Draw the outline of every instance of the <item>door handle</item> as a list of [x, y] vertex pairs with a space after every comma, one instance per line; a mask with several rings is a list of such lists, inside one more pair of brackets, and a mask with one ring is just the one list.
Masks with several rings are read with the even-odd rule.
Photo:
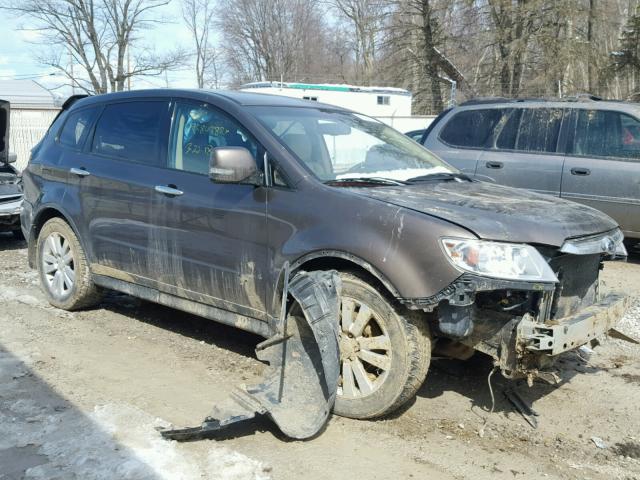
[[486, 162], [486, 167], [490, 169], [499, 169], [503, 168], [503, 163], [501, 162], [490, 161]]
[[70, 173], [76, 175], [80, 177], [85, 177], [90, 175], [90, 172], [83, 168], [71, 168], [70, 171]]
[[170, 196], [178, 196], [183, 195], [184, 192], [174, 187], [176, 186], [165, 186], [159, 185], [154, 188], [156, 192], [164, 194]]
[[583, 176], [587, 176], [591, 174], [590, 169], [584, 168], [573, 168], [571, 169], [571, 173], [572, 175]]

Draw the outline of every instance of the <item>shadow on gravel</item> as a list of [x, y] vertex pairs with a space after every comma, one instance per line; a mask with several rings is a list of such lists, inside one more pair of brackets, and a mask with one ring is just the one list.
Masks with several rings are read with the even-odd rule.
[[109, 292], [102, 303], [102, 307], [135, 320], [191, 338], [251, 358], [255, 358], [254, 347], [264, 339], [260, 336], [198, 316], [160, 305], [115, 292]]
[[5, 251], [18, 250], [23, 249], [27, 247], [26, 241], [22, 239], [17, 239], [10, 233], [4, 232], [0, 232], [0, 251]]
[[[46, 479], [55, 478], [81, 478], [90, 479], [134, 478], [149, 480], [160, 478], [156, 471], [130, 449], [120, 443], [92, 418], [83, 413], [67, 400], [58, 394], [55, 390], [0, 344], [0, 477], [4, 480], [19, 480], [26, 477]], [[149, 423], [149, 436], [158, 435]]]
[[[493, 367], [492, 359], [485, 355], [477, 354], [467, 361], [449, 360], [433, 360], [426, 381], [418, 392], [419, 396], [426, 398], [438, 398], [446, 392], [453, 391], [471, 400], [473, 407], [488, 412], [493, 407], [488, 382], [488, 377]], [[525, 380], [511, 380], [504, 378], [498, 370], [492, 375], [491, 380], [495, 401], [494, 412], [515, 412], [514, 407], [505, 397], [503, 391], [513, 389], [531, 406], [535, 409], [535, 402], [563, 384], [570, 382], [575, 375], [582, 374], [596, 373], [602, 369], [591, 365], [574, 352], [567, 352], [559, 357], [555, 366], [562, 380], [559, 385], [551, 385], [542, 381], [537, 381], [529, 388]]]

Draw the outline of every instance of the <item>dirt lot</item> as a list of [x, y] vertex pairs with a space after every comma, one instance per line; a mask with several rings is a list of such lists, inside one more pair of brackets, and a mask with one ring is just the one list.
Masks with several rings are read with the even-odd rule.
[[[503, 392], [509, 383], [494, 375], [495, 407], [492, 414], [487, 378], [492, 364], [481, 357], [467, 362], [435, 361], [414, 403], [393, 418], [372, 422], [333, 418], [324, 433], [313, 441], [288, 442], [266, 421], [233, 430], [219, 439], [180, 444], [162, 440], [153, 427], [168, 422], [180, 425], [197, 424], [233, 385], [259, 377], [262, 367], [252, 352], [259, 338], [196, 317], [120, 295], [110, 295], [99, 309], [71, 314], [49, 307], [40, 293], [36, 274], [27, 268], [25, 244], [0, 235], [0, 480], [27, 478], [57, 479], [194, 478], [264, 479], [391, 478], [486, 479], [570, 478], [581, 479], [640, 479], [640, 347], [608, 338], [592, 353], [566, 354], [560, 364], [564, 382], [558, 387], [517, 385], [517, 390], [539, 414], [539, 427], [533, 430], [505, 399]], [[636, 255], [628, 264], [608, 264], [604, 272], [605, 288], [618, 288], [640, 298], [640, 258]], [[621, 326], [626, 332], [640, 337], [640, 303], [636, 305]]]

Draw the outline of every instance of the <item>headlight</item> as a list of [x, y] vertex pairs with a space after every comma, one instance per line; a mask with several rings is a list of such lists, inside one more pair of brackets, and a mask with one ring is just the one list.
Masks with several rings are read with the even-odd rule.
[[562, 246], [560, 252], [578, 255], [605, 254], [612, 258], [627, 258], [627, 252], [624, 243], [624, 235], [619, 228], [607, 233], [571, 239], [566, 241]]
[[546, 282], [558, 282], [557, 277], [542, 256], [534, 247], [524, 244], [515, 244], [469, 239], [443, 238], [441, 241], [446, 254], [453, 265], [462, 270], [489, 277], [511, 280]]

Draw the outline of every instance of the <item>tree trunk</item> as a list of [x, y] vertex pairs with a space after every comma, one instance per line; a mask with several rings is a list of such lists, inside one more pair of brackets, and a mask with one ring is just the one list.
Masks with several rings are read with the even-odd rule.
[[422, 0], [421, 4], [422, 26], [424, 49], [425, 72], [428, 79], [429, 79], [431, 96], [430, 100], [432, 113], [438, 113], [444, 109], [441, 90], [441, 82], [438, 72], [438, 60], [434, 50], [435, 47], [434, 42], [433, 21], [430, 0]]

